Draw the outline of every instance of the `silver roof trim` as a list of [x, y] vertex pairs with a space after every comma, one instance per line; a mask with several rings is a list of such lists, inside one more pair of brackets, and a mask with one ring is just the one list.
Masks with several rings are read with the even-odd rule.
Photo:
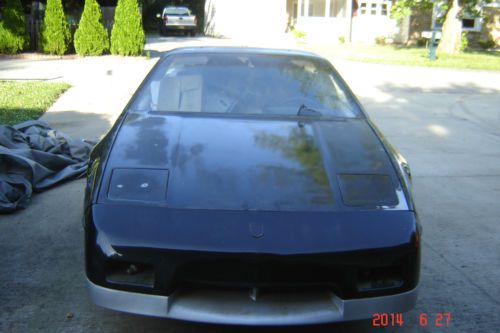
[[164, 53], [163, 57], [175, 54], [205, 54], [209, 53], [230, 54], [252, 54], [256, 55], [260, 54], [267, 55], [289, 55], [311, 57], [321, 59], [326, 59], [313, 52], [296, 49], [270, 48], [265, 48], [242, 46], [187, 46], [185, 47], [181, 47], [175, 48]]

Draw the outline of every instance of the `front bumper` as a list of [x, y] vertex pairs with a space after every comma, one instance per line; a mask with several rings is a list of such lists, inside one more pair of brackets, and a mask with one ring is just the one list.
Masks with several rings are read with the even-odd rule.
[[408, 311], [414, 307], [417, 299], [418, 288], [405, 292], [392, 295], [364, 298], [345, 300], [330, 292], [305, 293], [263, 294], [253, 298], [247, 293], [236, 290], [179, 290], [169, 296], [152, 295], [112, 289], [99, 286], [87, 280], [87, 287], [93, 303], [106, 308], [124, 312], [151, 316], [218, 324], [263, 325], [289, 325], [312, 324], [355, 320], [371, 318], [374, 313], [399, 313]]

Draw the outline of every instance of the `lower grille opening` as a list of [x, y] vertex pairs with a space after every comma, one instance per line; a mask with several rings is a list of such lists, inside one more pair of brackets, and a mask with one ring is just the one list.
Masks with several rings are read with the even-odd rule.
[[270, 290], [278, 292], [285, 292], [318, 289], [335, 289], [336, 293], [340, 293], [340, 286], [344, 278], [344, 272], [320, 263], [292, 260], [249, 260], [244, 258], [240, 260], [200, 260], [187, 262], [177, 268], [175, 275], [176, 283], [183, 286], [233, 289], [247, 289], [258, 288], [263, 291]]
[[184, 284], [177, 289], [177, 297], [181, 297], [187, 295], [218, 295], [218, 298], [223, 299], [227, 297], [236, 297], [253, 301], [260, 301], [265, 300], [269, 301], [288, 300], [297, 303], [303, 302], [304, 300], [321, 298], [325, 299], [329, 299], [330, 295], [336, 294], [334, 290], [325, 286], [296, 286], [296, 288], [279, 286], [273, 287], [260, 287], [256, 286], [252, 287], [218, 286], [202, 284], [193, 284]]
[[113, 260], [108, 263], [106, 270], [106, 281], [115, 284], [136, 286], [154, 288], [155, 279], [154, 268], [150, 265], [140, 264]]
[[219, 292], [221, 296], [226, 292], [243, 294], [254, 300], [262, 298], [262, 297], [285, 298], [293, 296], [302, 297], [309, 295], [327, 295], [334, 294], [340, 297], [341, 295], [339, 288], [333, 285], [323, 284], [295, 284], [291, 283], [287, 284], [262, 284], [256, 283], [252, 284], [248, 283], [243, 284], [233, 283], [232, 284], [195, 281], [184, 281], [178, 288], [185, 291], [187, 290], [192, 293], [203, 292], [209, 291], [210, 292]]
[[203, 289], [222, 290], [249, 290], [257, 287], [261, 292], [268, 293], [278, 293], [301, 292], [322, 291], [327, 290], [336, 291], [337, 287], [324, 284], [261, 284], [257, 283], [249, 284], [245, 284], [231, 283], [233, 284], [193, 281], [186, 281], [180, 285], [183, 288]]

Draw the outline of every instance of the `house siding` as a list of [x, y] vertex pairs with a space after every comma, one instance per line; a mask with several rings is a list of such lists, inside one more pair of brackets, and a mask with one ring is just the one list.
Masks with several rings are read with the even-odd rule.
[[500, 47], [500, 7], [485, 7], [483, 10], [484, 16], [485, 18], [483, 22], [481, 32], [477, 34], [470, 36], [471, 42], [478, 43], [480, 40], [485, 41], [491, 40], [495, 42], [496, 47]]
[[282, 35], [287, 32], [293, 27], [306, 33], [309, 40], [338, 43], [340, 36], [348, 40], [372, 43], [375, 41], [375, 37], [382, 36], [388, 37], [397, 42], [406, 42], [408, 35], [408, 20], [401, 24], [390, 18], [390, 2], [382, 0], [369, 0], [369, 4], [376, 3], [379, 7], [382, 3], [387, 4], [387, 10], [383, 16], [379, 13], [381, 6], [377, 10], [378, 15], [365, 15], [353, 18], [351, 23], [350, 16], [351, 10], [356, 4], [356, 0], [298, 0], [296, 4], [294, 0], [205, 0], [205, 34], [212, 36], [263, 38]]
[[206, 0], [205, 5], [205, 34], [212, 36], [241, 37], [265, 37], [271, 35], [277, 35], [285, 33], [287, 25], [286, 0], [254, 0], [250, 1], [244, 0]]
[[[483, 14], [484, 18], [480, 27], [477, 31], [471, 30], [462, 30], [466, 32], [469, 43], [469, 47], [476, 48], [480, 46], [480, 41], [487, 41], [491, 40], [495, 42], [496, 47], [500, 47], [500, 7], [498, 6], [485, 6], [483, 9]], [[431, 31], [432, 15], [432, 10], [415, 10], [413, 14], [410, 18], [410, 27], [409, 44], [417, 44], [422, 35], [422, 31]]]

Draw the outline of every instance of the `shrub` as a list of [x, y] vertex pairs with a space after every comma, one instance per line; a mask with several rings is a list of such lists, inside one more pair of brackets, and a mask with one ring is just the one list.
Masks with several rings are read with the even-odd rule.
[[44, 20], [42, 26], [41, 39], [42, 51], [51, 54], [63, 55], [68, 51], [71, 40], [71, 32], [63, 10], [61, 0], [47, 0]]
[[111, 53], [121, 55], [141, 55], [144, 48], [145, 36], [142, 24], [142, 18], [138, 6], [137, 0], [118, 0], [114, 20], [111, 36]]
[[298, 29], [293, 29], [292, 32], [295, 38], [300, 39], [305, 38], [307, 34], [303, 31], [297, 30]]
[[483, 49], [492, 49], [496, 47], [496, 44], [494, 40], [493, 39], [489, 39], [485, 40], [484, 39], [480, 39], [478, 42], [478, 45]]
[[386, 45], [386, 37], [384, 36], [379, 36], [375, 38], [375, 43], [378, 45]]
[[419, 37], [416, 41], [416, 45], [419, 47], [423, 47], [427, 46], [427, 45], [429, 41], [430, 40], [424, 37]]
[[461, 40], [460, 51], [465, 51], [467, 49], [468, 45], [468, 43], [467, 32], [463, 31], [461, 35]]
[[96, 0], [85, 0], [84, 10], [78, 28], [75, 33], [74, 40], [75, 51], [80, 55], [86, 56], [87, 55], [101, 55], [109, 50], [109, 39], [107, 31], [103, 24], [102, 15], [100, 7]]
[[345, 44], [345, 36], [339, 36], [338, 39], [340, 44]]
[[20, 0], [6, 0], [3, 14], [3, 18], [0, 22], [0, 53], [6, 53], [13, 54], [22, 51], [25, 47], [28, 41], [25, 26], [25, 18], [22, 6]]

